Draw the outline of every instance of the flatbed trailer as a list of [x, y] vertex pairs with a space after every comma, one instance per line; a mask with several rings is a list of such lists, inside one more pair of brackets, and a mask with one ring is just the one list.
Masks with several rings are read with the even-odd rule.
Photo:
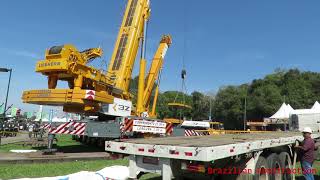
[[[297, 141], [302, 141], [304, 136], [299, 132], [267, 132], [263, 133], [237, 134], [225, 134], [208, 136], [174, 137], [143, 139], [134, 139], [123, 142], [106, 141], [105, 146], [105, 150], [109, 152], [126, 154], [130, 155], [129, 159], [130, 178], [136, 179], [140, 173], [148, 172], [161, 174], [164, 180], [183, 177], [185, 176], [199, 179], [204, 178], [219, 179], [291, 179], [297, 170], [292, 168], [294, 153], [293, 147]], [[317, 141], [320, 137], [320, 133], [313, 133], [312, 136]], [[276, 171], [273, 169], [280, 169], [281, 171]]]

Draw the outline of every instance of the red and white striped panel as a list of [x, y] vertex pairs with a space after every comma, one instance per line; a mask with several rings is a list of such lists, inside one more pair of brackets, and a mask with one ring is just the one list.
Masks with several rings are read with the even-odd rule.
[[50, 129], [51, 128], [51, 124], [49, 123], [48, 123], [41, 125], [40, 128], [46, 129]]
[[197, 132], [193, 130], [185, 130], [185, 136], [199, 136], [201, 135]]
[[86, 127], [86, 123], [80, 122], [70, 122], [62, 124], [55, 128], [50, 129], [49, 134], [63, 134], [80, 135], [84, 135], [85, 127]]
[[167, 123], [166, 126], [166, 133], [167, 135], [171, 135], [173, 131], [173, 124], [171, 123]]
[[133, 126], [133, 119], [131, 119], [125, 118], [124, 122], [121, 126], [121, 131], [124, 132], [132, 132]]
[[194, 130], [192, 130], [186, 129], [185, 132], [185, 136], [204, 136], [209, 135], [209, 132], [204, 132], [206, 131], [202, 132], [198, 132]]

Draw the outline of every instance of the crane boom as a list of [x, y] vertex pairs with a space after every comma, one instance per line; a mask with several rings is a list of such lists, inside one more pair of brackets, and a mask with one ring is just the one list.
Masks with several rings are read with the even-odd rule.
[[129, 0], [128, 3], [121, 27], [120, 28], [118, 36], [108, 69], [107, 75], [112, 81], [111, 83], [116, 90], [120, 90], [123, 94], [125, 99], [129, 99], [129, 94], [128, 90], [132, 74], [133, 67], [136, 57], [138, 51], [140, 38], [143, 36], [144, 26], [145, 21], [147, 21], [150, 13], [149, 0]]
[[[145, 86], [143, 92], [139, 92], [137, 96], [142, 96], [142, 102], [137, 104], [137, 110], [138, 110], [137, 114], [139, 114], [143, 112], [144, 111], [149, 111], [150, 101], [152, 94], [152, 92], [157, 81], [163, 65], [163, 61], [167, 51], [172, 42], [171, 37], [167, 35], [164, 35], [161, 40], [158, 48], [151, 63], [149, 71], [147, 76], [143, 83], [145, 83]], [[157, 100], [158, 90], [158, 84], [155, 90], [155, 96], [153, 104], [155, 104]], [[153, 111], [152, 115], [154, 115], [154, 109]]]

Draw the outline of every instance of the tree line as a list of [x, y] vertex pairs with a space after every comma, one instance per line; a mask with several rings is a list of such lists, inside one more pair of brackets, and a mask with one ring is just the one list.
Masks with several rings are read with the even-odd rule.
[[[186, 94], [176, 91], [170, 91], [162, 92], [159, 94], [157, 106], [157, 112], [158, 118], [168, 118], [172, 117], [179, 118], [183, 117], [194, 120], [208, 120], [211, 112], [212, 119], [215, 121], [223, 122], [226, 129], [243, 129], [244, 113], [246, 108], [246, 116], [248, 120], [261, 120], [265, 117], [269, 117], [275, 113], [283, 102], [288, 103], [295, 109], [310, 108], [315, 101], [319, 100], [320, 92], [320, 73], [305, 71], [301, 71], [298, 69], [291, 69], [287, 70], [277, 69], [272, 73], [267, 75], [261, 79], [254, 79], [252, 82], [239, 85], [230, 85], [221, 87], [215, 94], [204, 93], [195, 91], [190, 94]], [[192, 107], [192, 109], [184, 109], [169, 107], [167, 103], [174, 102], [184, 102]], [[131, 86], [131, 90], [135, 95], [137, 84], [137, 78], [135, 78]]]

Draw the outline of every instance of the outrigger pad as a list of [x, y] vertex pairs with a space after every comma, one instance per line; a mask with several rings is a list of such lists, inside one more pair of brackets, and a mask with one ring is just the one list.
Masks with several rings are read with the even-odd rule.
[[43, 151], [42, 149], [42, 154], [45, 155], [55, 155], [55, 154], [57, 151], [57, 149], [44, 149]]

